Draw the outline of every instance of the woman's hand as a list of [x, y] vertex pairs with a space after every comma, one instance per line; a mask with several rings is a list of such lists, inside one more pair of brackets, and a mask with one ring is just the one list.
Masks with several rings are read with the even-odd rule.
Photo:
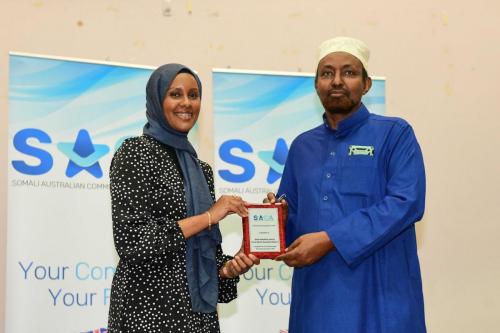
[[209, 210], [212, 219], [212, 223], [216, 224], [217, 223], [228, 215], [235, 213], [242, 217], [248, 216], [248, 211], [245, 206], [245, 202], [240, 196], [234, 196], [222, 195]]
[[256, 257], [252, 254], [246, 255], [241, 248], [240, 250], [234, 257], [234, 258], [226, 262], [224, 266], [221, 269], [219, 273], [222, 278], [234, 278], [248, 271], [252, 266], [260, 264], [260, 259]]
[[180, 220], [178, 223], [183, 235], [186, 239], [190, 237], [211, 226], [220, 223], [218, 222], [228, 215], [235, 213], [242, 217], [248, 216], [248, 211], [242, 198], [237, 196], [230, 196], [224, 195], [207, 211], [203, 213]]

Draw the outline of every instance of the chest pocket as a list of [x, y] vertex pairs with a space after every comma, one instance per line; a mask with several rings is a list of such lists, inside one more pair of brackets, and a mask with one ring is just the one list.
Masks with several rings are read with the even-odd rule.
[[378, 167], [377, 166], [376, 159], [371, 156], [347, 156], [343, 162], [340, 170], [339, 191], [344, 194], [360, 195], [367, 196], [373, 194]]

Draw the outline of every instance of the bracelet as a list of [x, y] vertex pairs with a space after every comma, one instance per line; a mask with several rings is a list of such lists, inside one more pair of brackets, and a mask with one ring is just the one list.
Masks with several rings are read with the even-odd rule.
[[207, 210], [206, 212], [208, 216], [208, 229], [211, 230], [212, 220], [212, 218], [210, 212]]

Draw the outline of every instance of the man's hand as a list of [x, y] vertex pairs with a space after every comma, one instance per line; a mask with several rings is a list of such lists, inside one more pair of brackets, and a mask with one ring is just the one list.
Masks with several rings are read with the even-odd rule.
[[305, 234], [296, 239], [287, 249], [285, 254], [279, 256], [274, 260], [283, 261], [290, 267], [300, 267], [312, 264], [316, 262], [329, 252], [335, 248], [328, 236], [326, 232], [322, 231], [313, 233]]
[[[282, 204], [283, 212], [283, 216], [285, 223], [285, 227], [286, 225], [286, 224], [288, 216], [288, 204], [285, 198], [286, 198], [286, 195], [282, 195], [282, 199], [278, 202]], [[273, 204], [277, 203], [277, 199], [274, 193], [270, 192], [269, 192], [266, 197], [266, 198], [263, 199], [263, 203], [268, 203]]]

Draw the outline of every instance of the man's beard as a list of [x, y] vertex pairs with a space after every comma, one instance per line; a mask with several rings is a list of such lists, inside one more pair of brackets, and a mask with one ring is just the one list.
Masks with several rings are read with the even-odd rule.
[[343, 96], [341, 97], [337, 97], [333, 98], [327, 97], [327, 100], [323, 105], [326, 111], [330, 114], [348, 114], [355, 110], [358, 104], [347, 96]]

